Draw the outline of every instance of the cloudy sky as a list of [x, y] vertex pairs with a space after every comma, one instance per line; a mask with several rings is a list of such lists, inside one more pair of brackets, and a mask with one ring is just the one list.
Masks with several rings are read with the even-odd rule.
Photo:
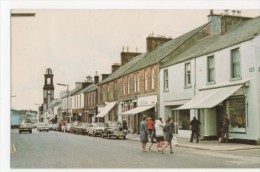
[[[155, 36], [158, 35], [175, 38], [186, 32], [191, 30], [207, 22], [207, 16], [209, 13], [209, 9], [198, 10], [183, 10], [179, 9], [167, 10], [162, 10], [158, 9], [154, 10], [125, 10], [121, 9], [113, 10], [109, 9], [105, 10], [68, 10], [64, 9], [56, 10], [14, 10], [11, 12], [36, 12], [36, 17], [12, 17], [11, 23], [11, 94], [17, 96], [12, 99], [11, 107], [18, 109], [37, 109], [37, 104], [43, 104], [43, 96], [44, 74], [47, 68], [51, 68], [54, 75], [55, 97], [58, 98], [60, 92], [66, 88], [59, 86], [55, 83], [60, 83], [69, 84], [71, 90], [75, 87], [75, 82], [85, 80], [87, 75], [93, 76], [97, 70], [98, 74], [107, 73], [111, 73], [111, 65], [114, 63], [120, 63], [120, 54], [123, 46], [128, 46], [130, 51], [136, 52], [136, 47], [139, 52], [146, 52], [146, 37], [153, 32]], [[259, 10], [242, 10], [242, 15], [252, 17], [259, 16]], [[214, 10], [214, 13], [221, 14], [224, 10]]]

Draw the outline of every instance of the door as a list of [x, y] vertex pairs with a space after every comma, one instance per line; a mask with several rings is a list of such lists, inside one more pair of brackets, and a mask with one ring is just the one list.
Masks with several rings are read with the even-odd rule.
[[216, 118], [217, 133], [216, 134], [218, 138], [221, 136], [221, 129], [223, 125], [224, 113], [224, 106], [216, 106], [216, 115], [217, 113]]
[[171, 115], [172, 115], [172, 119], [173, 119], [175, 125], [174, 126], [174, 134], [178, 134], [178, 124], [179, 122], [178, 111], [174, 110], [172, 110]]

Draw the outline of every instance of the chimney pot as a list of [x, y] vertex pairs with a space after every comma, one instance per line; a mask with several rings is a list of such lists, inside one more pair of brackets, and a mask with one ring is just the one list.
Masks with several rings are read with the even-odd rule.
[[232, 15], [235, 15], [236, 14], [236, 10], [232, 10]]

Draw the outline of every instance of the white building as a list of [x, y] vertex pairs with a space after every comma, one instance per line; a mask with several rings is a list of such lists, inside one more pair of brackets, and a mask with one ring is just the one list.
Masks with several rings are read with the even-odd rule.
[[252, 141], [256, 144], [260, 139], [260, 44], [260, 17], [252, 19], [240, 16], [220, 15], [213, 15], [212, 12], [208, 19], [213, 22], [211, 26], [212, 35], [196, 41], [192, 46], [188, 48], [182, 53], [170, 58], [167, 58], [160, 63], [160, 114], [165, 117], [172, 116], [177, 123], [176, 132], [181, 136], [186, 137], [190, 137], [190, 127], [189, 122], [195, 115], [201, 122], [201, 135], [206, 139], [217, 139], [220, 135], [221, 126], [224, 114], [228, 114], [231, 122], [230, 129], [230, 138]]

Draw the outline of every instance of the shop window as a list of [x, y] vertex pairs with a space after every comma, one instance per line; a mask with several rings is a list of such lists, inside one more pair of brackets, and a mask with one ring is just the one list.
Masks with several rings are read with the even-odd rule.
[[246, 125], [245, 110], [245, 98], [240, 98], [238, 99], [231, 99], [227, 100], [227, 114], [229, 115], [230, 121], [230, 132], [245, 132]]
[[179, 111], [179, 121], [178, 125], [179, 129], [186, 130], [190, 130], [190, 110], [183, 110]]

